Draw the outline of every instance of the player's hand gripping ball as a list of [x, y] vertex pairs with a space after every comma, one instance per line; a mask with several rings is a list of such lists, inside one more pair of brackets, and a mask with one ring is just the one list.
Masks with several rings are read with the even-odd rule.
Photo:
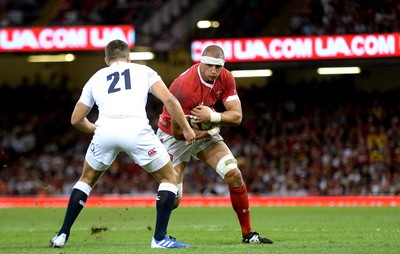
[[193, 127], [195, 129], [202, 130], [206, 131], [211, 129], [217, 126], [215, 123], [209, 122], [196, 122], [196, 119], [192, 116], [189, 117], [189, 122], [192, 128]]
[[[189, 119], [188, 119], [191, 126], [191, 127], [195, 129], [207, 131], [212, 129], [218, 126], [218, 123], [214, 123], [210, 121], [202, 122], [197, 121], [199, 120], [198, 117], [191, 115], [189, 115]], [[211, 110], [215, 111], [215, 109], [211, 108]]]

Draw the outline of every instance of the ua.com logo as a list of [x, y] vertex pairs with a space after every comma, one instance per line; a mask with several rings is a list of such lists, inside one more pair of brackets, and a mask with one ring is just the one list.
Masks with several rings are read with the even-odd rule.
[[155, 155], [156, 154], [157, 154], [156, 148], [154, 148], [148, 151], [149, 158], [150, 157], [151, 157]]

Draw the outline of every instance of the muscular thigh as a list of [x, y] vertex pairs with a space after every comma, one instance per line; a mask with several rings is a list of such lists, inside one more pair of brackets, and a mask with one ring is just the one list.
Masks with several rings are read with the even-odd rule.
[[227, 146], [223, 141], [219, 141], [209, 146], [203, 150], [198, 153], [197, 156], [199, 159], [215, 170], [218, 163], [220, 159], [226, 155], [231, 154], [230, 150]]

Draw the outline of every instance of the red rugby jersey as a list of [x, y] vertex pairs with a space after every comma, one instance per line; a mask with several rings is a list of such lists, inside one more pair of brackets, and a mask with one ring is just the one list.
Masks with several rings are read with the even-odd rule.
[[[190, 114], [191, 109], [201, 104], [206, 106], [213, 107], [218, 100], [222, 100], [223, 103], [231, 96], [237, 96], [236, 83], [234, 77], [228, 70], [223, 67], [219, 77], [215, 80], [214, 84], [210, 84], [204, 81], [201, 77], [199, 68], [200, 62], [192, 66], [173, 81], [169, 89], [172, 94], [179, 100], [185, 114]], [[158, 127], [165, 132], [172, 135], [171, 122], [171, 117], [165, 106], [163, 106], [163, 110], [159, 117]]]

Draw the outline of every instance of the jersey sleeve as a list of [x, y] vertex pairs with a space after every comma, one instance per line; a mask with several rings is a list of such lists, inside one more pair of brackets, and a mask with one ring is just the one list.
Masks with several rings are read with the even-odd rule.
[[231, 101], [237, 99], [239, 99], [239, 97], [237, 93], [236, 84], [235, 80], [233, 76], [230, 72], [226, 70], [223, 75], [224, 75], [224, 79], [223, 83], [224, 83], [225, 90], [222, 96], [222, 100], [223, 102], [227, 101]]
[[148, 79], [149, 89], [149, 93], [152, 93], [152, 88], [153, 84], [157, 82], [158, 81], [162, 81], [162, 79], [158, 74], [157, 72], [152, 69], [148, 67], [147, 66], [148, 72]]
[[92, 108], [95, 102], [92, 92], [92, 84], [93, 84], [95, 79], [95, 75], [93, 75], [85, 85], [82, 90], [81, 97], [80, 95], [79, 101], [86, 105]]

